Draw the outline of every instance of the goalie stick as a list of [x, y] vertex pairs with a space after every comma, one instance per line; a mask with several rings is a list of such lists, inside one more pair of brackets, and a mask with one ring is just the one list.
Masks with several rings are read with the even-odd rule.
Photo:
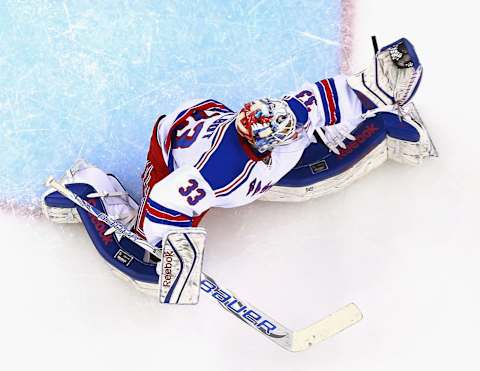
[[[306, 350], [313, 345], [330, 337], [349, 327], [362, 319], [362, 314], [356, 305], [352, 303], [347, 305], [323, 319], [307, 327], [295, 331], [286, 327], [271, 317], [237, 296], [227, 289], [222, 287], [213, 279], [204, 273], [201, 274], [201, 289], [209, 298], [220, 304], [222, 308], [233, 314], [237, 318], [259, 332], [284, 349], [294, 352]], [[121, 223], [96, 208], [58, 182], [53, 177], [49, 177], [46, 182], [46, 187], [52, 187], [64, 196], [89, 213], [93, 215], [99, 220], [114, 228], [118, 233], [136, 243], [141, 247], [161, 259], [163, 250], [152, 245], [128, 229]]]

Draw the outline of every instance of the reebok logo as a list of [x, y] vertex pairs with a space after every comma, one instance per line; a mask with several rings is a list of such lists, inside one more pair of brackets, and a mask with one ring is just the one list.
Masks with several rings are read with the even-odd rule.
[[356, 135], [356, 140], [350, 143], [344, 148], [340, 148], [339, 152], [341, 152], [336, 156], [340, 159], [343, 159], [349, 155], [363, 143], [367, 140], [379, 130], [373, 123], [368, 125], [364, 128], [362, 132]]
[[163, 255], [163, 267], [162, 274], [163, 278], [162, 281], [162, 286], [167, 287], [171, 287], [172, 273], [173, 252], [169, 252], [165, 251]]

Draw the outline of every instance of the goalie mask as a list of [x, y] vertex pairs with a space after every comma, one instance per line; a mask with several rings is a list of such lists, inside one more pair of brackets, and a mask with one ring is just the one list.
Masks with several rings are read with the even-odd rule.
[[263, 98], [246, 104], [240, 111], [236, 119], [235, 124], [238, 132], [242, 136], [261, 153], [272, 150], [275, 146], [288, 144], [295, 140], [298, 136], [297, 129], [297, 121], [293, 112], [285, 101], [276, 99]]

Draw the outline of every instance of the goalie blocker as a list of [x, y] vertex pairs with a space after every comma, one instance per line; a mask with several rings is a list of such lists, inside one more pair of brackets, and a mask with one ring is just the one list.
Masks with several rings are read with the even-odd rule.
[[[52, 221], [59, 223], [83, 223], [96, 249], [112, 269], [115, 274], [132, 283], [140, 290], [149, 294], [158, 295], [160, 303], [177, 304], [197, 304], [199, 299], [204, 246], [206, 231], [202, 228], [187, 228], [169, 230], [156, 246], [162, 248], [162, 260], [156, 259], [142, 247], [126, 238], [85, 210], [76, 206], [73, 202], [54, 189], [50, 189], [42, 196], [42, 206], [44, 214]], [[127, 193], [117, 178], [81, 160], [72, 167], [60, 181], [66, 188], [82, 198], [90, 205], [123, 224], [129, 229], [133, 225], [138, 207], [136, 203]]]

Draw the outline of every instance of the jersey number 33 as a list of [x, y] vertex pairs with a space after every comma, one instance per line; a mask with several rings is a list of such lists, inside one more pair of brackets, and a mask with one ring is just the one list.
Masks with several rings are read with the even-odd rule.
[[194, 179], [189, 179], [188, 181], [189, 185], [185, 187], [180, 187], [178, 190], [180, 194], [181, 195], [185, 197], [189, 205], [195, 205], [206, 196], [206, 191], [201, 188], [197, 187], [199, 186], [198, 182]]

